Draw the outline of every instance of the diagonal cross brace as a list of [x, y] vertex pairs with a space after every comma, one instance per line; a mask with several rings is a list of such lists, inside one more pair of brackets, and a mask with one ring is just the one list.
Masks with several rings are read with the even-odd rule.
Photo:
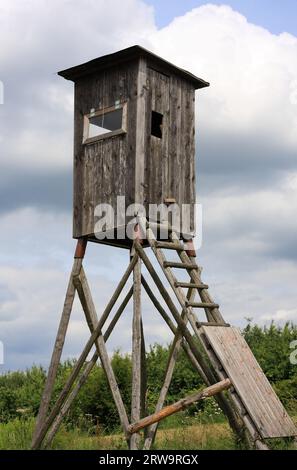
[[43, 441], [49, 428], [52, 424], [61, 407], [71, 390], [79, 373], [83, 366], [89, 353], [95, 342], [101, 333], [101, 330], [107, 319], [109, 314], [123, 289], [130, 275], [133, 270], [138, 258], [137, 254], [135, 254], [130, 262], [130, 263], [116, 289], [113, 295], [105, 309], [95, 329], [88, 341], [84, 349], [76, 363], [65, 385], [58, 398], [49, 415], [42, 426], [38, 431], [31, 448], [34, 449], [38, 449]]

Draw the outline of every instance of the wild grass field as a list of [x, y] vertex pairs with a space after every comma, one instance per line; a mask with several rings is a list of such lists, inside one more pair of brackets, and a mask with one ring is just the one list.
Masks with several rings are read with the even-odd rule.
[[[189, 424], [183, 423], [180, 418], [177, 423], [167, 423], [165, 428], [159, 430], [154, 444], [153, 448], [163, 450], [237, 450], [246, 448], [238, 442], [226, 422]], [[116, 433], [108, 435], [100, 432], [96, 434], [91, 434], [80, 429], [67, 430], [63, 426], [54, 439], [52, 447], [53, 450], [118, 450], [127, 449], [127, 445], [122, 433]], [[0, 450], [26, 450], [30, 449], [31, 438], [34, 427], [35, 420], [31, 418], [26, 420], [18, 419], [5, 424], [0, 424]], [[271, 440], [270, 444], [272, 448], [280, 450], [296, 450], [296, 444], [291, 440], [286, 441], [282, 440]], [[297, 425], [297, 419], [295, 421]]]

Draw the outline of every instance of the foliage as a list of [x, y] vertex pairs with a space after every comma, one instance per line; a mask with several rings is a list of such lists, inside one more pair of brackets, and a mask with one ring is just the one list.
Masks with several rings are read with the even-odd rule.
[[[297, 327], [289, 323], [279, 328], [273, 323], [268, 327], [262, 328], [248, 321], [243, 333], [260, 364], [283, 402], [291, 413], [297, 414], [297, 365], [290, 364], [290, 342], [297, 339]], [[101, 435], [116, 431], [119, 427], [117, 412], [103, 371], [100, 365], [96, 365], [92, 370], [86, 383], [75, 400], [65, 421], [60, 435], [67, 440], [70, 433], [78, 429], [87, 436]], [[37, 415], [46, 375], [46, 371], [42, 367], [34, 366], [30, 370], [6, 373], [0, 376], [0, 423], [8, 423], [4, 434], [13, 436], [14, 425], [20, 429], [20, 439], [25, 440], [26, 428], [32, 426], [32, 419]], [[147, 353], [147, 413], [153, 412], [163, 380], [169, 355], [170, 346], [154, 344]], [[202, 381], [182, 351], [179, 356], [166, 402], [171, 403], [203, 386]], [[218, 423], [223, 420], [223, 415], [218, 409], [215, 400], [204, 400], [186, 411], [168, 419], [160, 426], [165, 428], [188, 424], [194, 420], [203, 423]], [[116, 350], [112, 358], [112, 364], [128, 414], [130, 413], [131, 377], [131, 357]], [[54, 394], [54, 400], [58, 396], [69, 375], [75, 361], [65, 361], [59, 368]]]

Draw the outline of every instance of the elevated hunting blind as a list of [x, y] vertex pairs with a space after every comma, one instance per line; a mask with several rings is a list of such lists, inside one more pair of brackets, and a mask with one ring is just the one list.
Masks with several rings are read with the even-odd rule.
[[[110, 204], [114, 211], [114, 226], [108, 229], [121, 229], [129, 222], [118, 209], [118, 196], [125, 196], [127, 206], [135, 203], [143, 205], [149, 215], [149, 204], [169, 204], [176, 203], [180, 208], [184, 204], [189, 205], [191, 214], [188, 225], [181, 219], [181, 226], [188, 226], [187, 232], [194, 232], [195, 174], [195, 121], [194, 116], [195, 90], [210, 84], [186, 71], [175, 66], [139, 46], [134, 46], [119, 52], [102, 57], [58, 73], [63, 77], [75, 82], [74, 128], [74, 195], [73, 238], [86, 237], [90, 240], [98, 241], [98, 237], [93, 236], [96, 222], [95, 207], [101, 204]], [[112, 244], [130, 244], [126, 237], [123, 241], [111, 239], [107, 240]]]
[[[296, 438], [296, 428], [257, 362], [239, 330], [225, 322], [218, 305], [209, 294], [209, 286], [202, 281], [191, 236], [194, 228], [195, 171], [194, 101], [195, 90], [209, 84], [138, 46], [135, 46], [58, 73], [75, 82], [74, 191], [74, 211], [73, 234], [78, 240], [63, 309], [35, 428], [32, 445], [33, 449], [50, 446], [64, 418], [99, 358], [107, 379], [129, 449], [139, 449], [143, 437], [143, 449], [150, 449], [154, 441], [159, 421], [204, 398], [214, 396], [234, 432], [249, 448], [268, 449], [266, 438]], [[98, 317], [83, 265], [85, 251], [89, 241], [99, 241], [130, 248], [130, 261], [109, 302]], [[148, 416], [146, 411], [147, 397], [145, 330], [142, 314], [142, 292], [143, 290], [172, 333], [173, 337], [163, 381], [154, 413]], [[133, 298], [132, 341], [132, 379], [131, 408], [124, 401], [105, 345], [132, 297]], [[91, 335], [57, 399], [53, 403], [53, 392], [76, 292], [79, 298]], [[182, 349], [207, 388], [164, 407], [178, 356]], [[182, 212], [181, 231], [177, 231], [172, 221], [138, 212], [119, 214], [117, 197], [126, 197], [125, 205], [140, 204], [147, 210], [152, 203], [190, 207], [189, 224], [185, 226]], [[97, 207], [103, 204], [111, 208], [116, 215], [109, 224], [96, 229]], [[133, 222], [133, 238], [117, 236], [130, 223], [129, 216]], [[141, 269], [143, 264], [159, 295], [154, 292]], [[168, 228], [168, 239], [160, 241], [160, 226]], [[98, 236], [114, 230], [114, 235], [104, 240]], [[163, 275], [162, 279], [154, 266], [158, 265]], [[133, 283], [126, 287], [133, 272]], [[197, 312], [204, 314], [203, 322]], [[115, 313], [110, 317], [116, 304]]]

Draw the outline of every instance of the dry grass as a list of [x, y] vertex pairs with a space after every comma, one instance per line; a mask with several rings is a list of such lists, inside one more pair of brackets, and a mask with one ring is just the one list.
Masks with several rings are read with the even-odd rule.
[[[171, 450], [210, 449], [236, 449], [235, 440], [230, 429], [227, 424], [223, 423], [218, 424], [209, 424], [186, 426], [173, 429], [166, 429], [158, 431], [156, 441], [154, 447], [157, 449]], [[68, 433], [61, 431], [58, 436], [55, 443], [55, 448], [79, 449], [83, 448], [92, 449], [126, 449], [126, 442], [122, 435], [98, 436], [93, 437], [71, 436]]]

